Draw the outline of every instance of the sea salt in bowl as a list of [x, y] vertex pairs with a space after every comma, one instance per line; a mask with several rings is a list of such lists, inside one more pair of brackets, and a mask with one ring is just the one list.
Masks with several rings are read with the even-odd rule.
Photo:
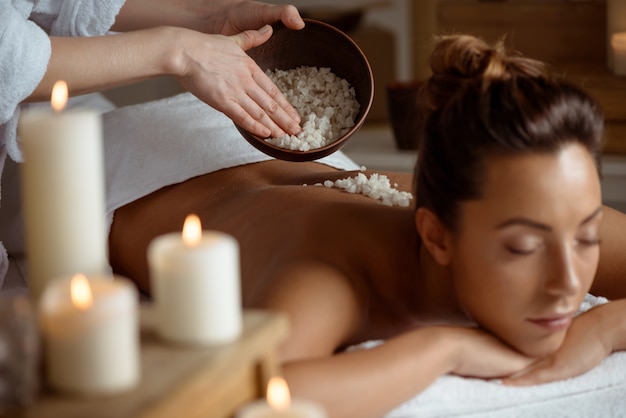
[[349, 130], [329, 144], [305, 151], [288, 149], [268, 142], [263, 138], [249, 132], [237, 125], [237, 129], [247, 141], [262, 152], [278, 159], [293, 161], [309, 161], [324, 157], [340, 149], [362, 125], [372, 105], [374, 90], [373, 75], [368, 60], [356, 43], [345, 34], [331, 25], [311, 19], [304, 19], [305, 27], [301, 30], [290, 30], [281, 23], [273, 24], [273, 35], [266, 43], [247, 51], [263, 71], [294, 70], [302, 67], [329, 68], [334, 75], [347, 81], [354, 90], [356, 100], [360, 106], [353, 125]]

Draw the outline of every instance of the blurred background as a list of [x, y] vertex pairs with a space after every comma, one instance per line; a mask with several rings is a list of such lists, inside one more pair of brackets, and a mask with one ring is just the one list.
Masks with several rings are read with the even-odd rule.
[[[272, 3], [290, 3], [296, 5], [303, 16], [325, 21], [341, 29], [356, 42], [368, 58], [374, 74], [375, 88], [374, 102], [364, 125], [346, 145], [343, 150], [359, 163], [373, 169], [411, 171], [416, 159], [415, 146], [399, 145], [397, 131], [399, 114], [391, 113], [390, 85], [423, 80], [429, 75], [427, 61], [437, 35], [452, 33], [469, 33], [493, 42], [504, 37], [506, 45], [530, 57], [547, 62], [553, 70], [583, 87], [599, 101], [606, 116], [606, 144], [604, 149], [603, 186], [607, 202], [626, 210], [626, 76], [617, 73], [610, 67], [612, 55], [610, 37], [614, 32], [623, 31], [626, 38], [626, 0], [341, 0], [267, 0]], [[130, 104], [158, 98], [181, 92], [174, 80], [162, 78], [106, 92], [107, 96], [118, 105]]]

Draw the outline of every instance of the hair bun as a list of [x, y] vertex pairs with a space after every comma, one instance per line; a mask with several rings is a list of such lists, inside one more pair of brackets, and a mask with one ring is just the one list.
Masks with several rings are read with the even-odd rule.
[[430, 64], [433, 75], [446, 75], [464, 78], [474, 78], [483, 76], [498, 77], [505, 77], [504, 54], [502, 43], [498, 43], [494, 48], [481, 39], [468, 35], [451, 35], [442, 37], [436, 46], [432, 54]]
[[469, 35], [460, 34], [440, 37], [431, 55], [430, 62], [432, 75], [421, 92], [418, 103], [422, 110], [424, 118], [432, 111], [445, 105], [469, 83], [474, 83], [485, 91], [495, 80], [506, 80], [517, 77], [543, 77], [547, 76], [545, 64], [522, 56], [516, 52], [507, 51], [502, 40], [492, 46], [480, 38]]

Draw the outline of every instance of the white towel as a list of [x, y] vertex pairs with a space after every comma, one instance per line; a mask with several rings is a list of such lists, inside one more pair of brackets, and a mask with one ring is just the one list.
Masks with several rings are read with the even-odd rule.
[[[273, 159], [249, 144], [236, 129], [232, 121], [222, 113], [210, 107], [189, 93], [183, 93], [175, 96], [147, 103], [117, 109], [104, 115], [103, 122], [105, 139], [107, 215], [111, 221], [115, 209], [168, 185], [175, 184], [199, 175], [240, 165]], [[317, 161], [339, 169], [356, 170], [360, 167], [341, 152], [337, 152]]]
[[[387, 414], [385, 418], [465, 417], [508, 418], [512, 417], [537, 418], [570, 417], [593, 418], [626, 417], [626, 352], [618, 352], [612, 354], [599, 365], [585, 374], [570, 379], [544, 384], [526, 387], [512, 387], [503, 385], [497, 382], [449, 375], [442, 376], [424, 391]], [[605, 303], [606, 299], [588, 295], [580, 311], [586, 310], [598, 304]], [[364, 344], [357, 347], [369, 348], [382, 342], [378, 341]]]
[[388, 414], [385, 418], [466, 417], [504, 418], [521, 417], [525, 418], [551, 418], [555, 417], [606, 418], [626, 416], [626, 352], [618, 352], [611, 355], [595, 368], [580, 376], [562, 381], [527, 387], [508, 387], [495, 382], [449, 376], [443, 376], [419, 395], [400, 406]]

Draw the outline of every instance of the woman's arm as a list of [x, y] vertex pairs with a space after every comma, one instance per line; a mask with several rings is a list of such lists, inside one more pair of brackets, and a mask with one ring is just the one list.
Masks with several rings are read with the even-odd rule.
[[594, 296], [603, 296], [611, 300], [626, 298], [626, 214], [617, 211], [608, 207], [604, 207], [600, 238], [601, 238], [600, 257], [597, 273], [590, 291]]
[[353, 334], [363, 327], [366, 320], [375, 320], [366, 316], [367, 307], [362, 293], [335, 269], [317, 264], [308, 264], [296, 269], [289, 269], [263, 291], [254, 305], [283, 312], [290, 319], [290, 336], [281, 351], [284, 373], [294, 396], [311, 399], [322, 403], [332, 417], [378, 418], [420, 392], [440, 376], [449, 373], [479, 377], [496, 377], [507, 376], [528, 366], [535, 360], [526, 358], [515, 352], [494, 337], [478, 329], [451, 327], [430, 327], [418, 329], [396, 337], [373, 349], [334, 354], [335, 350], [350, 340]]
[[577, 317], [568, 331], [565, 341], [561, 347], [556, 353], [541, 360], [512, 378], [504, 379], [505, 384], [522, 386], [539, 384], [568, 378], [580, 375], [596, 366], [614, 351], [626, 350], [626, 299], [620, 299], [594, 308]]
[[183, 27], [211, 34], [233, 35], [248, 30], [256, 30], [267, 24], [281, 21], [288, 27], [295, 30], [301, 29], [304, 25], [297, 9], [291, 5], [276, 5], [263, 2], [242, 0], [127, 0], [118, 15], [112, 30], [122, 32], [160, 26], [174, 26]]
[[263, 136], [280, 135], [285, 132], [281, 127], [293, 134], [300, 132], [298, 115], [273, 83], [244, 51], [266, 41], [272, 34], [270, 26], [258, 31], [246, 31], [234, 36], [208, 35], [187, 29], [172, 27], [162, 27], [100, 37], [51, 37], [52, 53], [45, 76], [28, 100], [35, 101], [49, 100], [53, 84], [60, 79], [67, 81], [71, 95], [87, 93], [134, 82], [159, 75], [174, 76], [184, 88], [211, 106], [221, 111], [242, 127]]
[[315, 400], [324, 405], [332, 417], [380, 418], [394, 408], [416, 396], [442, 375], [455, 374], [469, 377], [492, 378], [508, 376], [529, 366], [535, 359], [526, 358], [515, 352], [494, 337], [478, 329], [451, 327], [426, 327], [396, 337], [375, 348], [290, 362], [283, 365], [284, 374], [294, 395]]

